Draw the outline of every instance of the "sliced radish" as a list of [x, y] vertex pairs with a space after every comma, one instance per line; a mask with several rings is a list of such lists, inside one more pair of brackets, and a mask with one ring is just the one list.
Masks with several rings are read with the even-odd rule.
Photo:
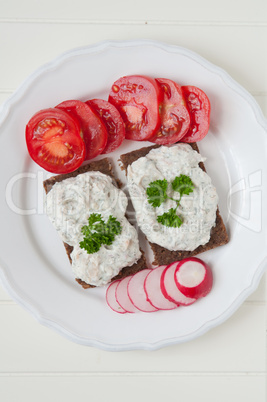
[[160, 266], [153, 269], [151, 271], [147, 276], [144, 283], [145, 292], [149, 301], [155, 308], [165, 310], [169, 310], [178, 307], [177, 303], [172, 302], [165, 297], [161, 291], [161, 276], [166, 267], [166, 265]]
[[130, 313], [134, 313], [138, 311], [139, 311], [133, 304], [128, 295], [128, 284], [133, 275], [131, 275], [121, 280], [116, 289], [116, 293], [115, 295], [118, 303], [126, 312]]
[[125, 309], [122, 308], [119, 304], [116, 299], [115, 293], [118, 285], [119, 285], [120, 281], [121, 280], [117, 280], [117, 281], [112, 282], [107, 289], [106, 294], [106, 299], [107, 303], [111, 309], [118, 313], [124, 314], [125, 313], [126, 313]]
[[195, 302], [197, 300], [194, 298], [190, 298], [185, 296], [178, 288], [174, 279], [177, 266], [180, 262], [179, 261], [171, 264], [166, 267], [163, 271], [161, 278], [161, 290], [164, 296], [169, 300], [180, 305], [189, 305]]
[[151, 269], [145, 269], [141, 271], [140, 271], [133, 275], [128, 284], [128, 295], [131, 301], [137, 309], [142, 311], [145, 312], [153, 312], [159, 310], [153, 306], [152, 305], [147, 299], [147, 298], [144, 287], [144, 282], [148, 274], [150, 273]]
[[198, 298], [206, 296], [210, 292], [212, 285], [213, 281], [213, 277], [212, 272], [209, 266], [204, 262], [198, 258], [194, 257], [190, 257], [180, 261], [176, 268], [175, 275], [175, 281], [178, 288], [185, 296], [190, 297]]

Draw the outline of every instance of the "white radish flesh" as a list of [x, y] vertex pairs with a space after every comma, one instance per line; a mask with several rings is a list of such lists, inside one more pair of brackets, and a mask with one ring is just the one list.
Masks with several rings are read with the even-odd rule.
[[210, 291], [212, 287], [213, 279], [212, 272], [209, 266], [201, 260], [194, 257], [190, 257], [179, 262], [176, 268], [175, 275], [175, 281], [178, 288], [185, 296], [194, 298], [198, 298], [206, 296]]
[[138, 311], [138, 310], [133, 304], [129, 298], [128, 293], [128, 284], [133, 275], [132, 275], [122, 279], [117, 287], [115, 295], [118, 303], [126, 312], [130, 313], [134, 313]]
[[151, 271], [151, 269], [145, 269], [141, 271], [140, 271], [132, 276], [132, 277], [128, 284], [128, 295], [130, 299], [136, 308], [141, 311], [146, 312], [153, 312], [159, 310], [153, 306], [152, 305], [147, 299], [147, 298], [144, 287], [144, 282], [147, 276]]
[[189, 305], [195, 302], [197, 300], [194, 298], [190, 298], [185, 296], [178, 288], [174, 279], [177, 266], [180, 262], [175, 262], [166, 267], [162, 274], [161, 281], [161, 290], [164, 296], [171, 301], [178, 304], [178, 305], [182, 305], [184, 306]]
[[116, 299], [116, 294], [115, 296], [117, 286], [119, 285], [120, 281], [118, 280], [113, 282], [112, 282], [107, 289], [106, 294], [106, 299], [107, 303], [111, 309], [118, 313], [124, 314], [126, 312], [119, 304]]
[[145, 290], [147, 297], [149, 301], [155, 308], [163, 310], [168, 310], [173, 309], [178, 307], [179, 306], [175, 303], [169, 300], [165, 297], [161, 291], [161, 276], [166, 267], [167, 266], [160, 266], [151, 270], [151, 271], [147, 276], [144, 283]]

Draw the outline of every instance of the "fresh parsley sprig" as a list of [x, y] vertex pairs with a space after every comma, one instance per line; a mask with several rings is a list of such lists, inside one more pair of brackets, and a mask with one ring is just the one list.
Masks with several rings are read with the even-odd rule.
[[181, 175], [176, 177], [171, 183], [172, 188], [175, 192], [179, 192], [180, 198], [177, 200], [167, 195], [168, 181], [165, 179], [161, 180], [157, 180], [150, 183], [146, 190], [148, 198], [148, 202], [154, 207], [158, 207], [164, 202], [168, 199], [170, 199], [176, 202], [176, 208], [172, 208], [167, 212], [157, 217], [157, 221], [165, 226], [170, 227], [180, 227], [184, 220], [175, 213], [181, 201], [183, 195], [189, 195], [192, 191], [193, 193], [194, 185], [192, 181], [189, 176], [181, 174]]
[[116, 235], [120, 234], [122, 229], [119, 221], [111, 215], [110, 215], [106, 223], [100, 214], [92, 213], [88, 219], [88, 225], [82, 226], [81, 231], [85, 238], [79, 243], [80, 247], [86, 250], [88, 254], [92, 254], [98, 251], [102, 244], [111, 245], [114, 240]]
[[162, 180], [157, 180], [150, 183], [146, 190], [148, 197], [148, 202], [154, 207], [158, 207], [168, 198], [167, 193], [167, 191], [168, 183], [166, 179]]
[[167, 213], [166, 211], [163, 215], [159, 215], [157, 218], [157, 221], [163, 225], [169, 227], [179, 227], [181, 226], [183, 222], [182, 218], [177, 215], [176, 212], [176, 208], [171, 208]]
[[176, 177], [172, 183], [172, 186], [173, 190], [180, 193], [180, 199], [184, 194], [189, 195], [192, 191], [193, 193], [194, 185], [192, 181], [189, 176], [181, 174], [180, 176]]

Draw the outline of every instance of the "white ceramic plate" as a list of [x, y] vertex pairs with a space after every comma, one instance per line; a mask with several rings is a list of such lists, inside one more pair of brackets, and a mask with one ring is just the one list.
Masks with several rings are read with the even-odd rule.
[[[3, 284], [12, 297], [30, 312], [39, 322], [52, 328], [75, 342], [112, 351], [138, 349], [156, 349], [163, 346], [191, 340], [227, 319], [256, 288], [266, 266], [267, 240], [266, 189], [263, 185], [266, 180], [267, 149], [266, 122], [258, 106], [252, 97], [223, 71], [194, 53], [183, 48], [150, 41], [130, 41], [126, 42], [103, 42], [96, 45], [71, 51], [42, 67], [27, 79], [2, 108], [0, 114], [1, 174], [0, 277]], [[61, 240], [43, 212], [43, 196], [42, 181], [49, 176], [28, 157], [24, 139], [24, 128], [31, 116], [40, 109], [51, 107], [66, 99], [86, 100], [95, 97], [107, 99], [110, 86], [118, 77], [129, 74], [140, 74], [173, 79], [183, 85], [190, 84], [201, 87], [208, 95], [212, 106], [210, 131], [208, 135], [199, 145], [201, 153], [207, 157], [206, 167], [218, 191], [220, 199], [219, 206], [230, 236], [230, 244], [205, 253], [201, 257], [212, 266], [214, 274], [214, 287], [208, 296], [189, 307], [181, 307], [175, 310], [148, 314], [144, 313], [119, 315], [109, 309], [105, 302], [105, 288], [85, 291], [75, 282]], [[150, 144], [125, 141], [119, 151], [110, 155], [115, 162], [120, 154]], [[117, 167], [116, 172], [124, 182], [124, 176]]]

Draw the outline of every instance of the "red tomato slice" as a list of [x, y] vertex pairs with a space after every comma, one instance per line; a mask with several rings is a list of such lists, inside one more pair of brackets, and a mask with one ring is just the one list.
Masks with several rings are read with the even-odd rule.
[[160, 127], [159, 106], [162, 100], [163, 95], [155, 80], [151, 78], [142, 76], [126, 76], [117, 80], [112, 86], [109, 96], [109, 100], [119, 111], [124, 121], [125, 125], [126, 138], [139, 141], [148, 139], [154, 135]]
[[29, 154], [36, 163], [48, 171], [54, 173], [68, 173], [74, 171], [81, 165], [84, 160], [85, 154], [85, 147], [82, 139], [80, 136], [80, 128], [78, 123], [70, 116], [66, 112], [53, 108], [41, 110], [31, 118], [26, 127], [26, 142]]
[[105, 100], [99, 99], [93, 99], [86, 102], [94, 111], [100, 117], [106, 128], [108, 133], [107, 144], [101, 154], [106, 154], [112, 152], [120, 146], [122, 142], [125, 138], [125, 126], [122, 118], [119, 112], [116, 107], [109, 102]]
[[190, 143], [199, 141], [204, 138], [207, 134], [209, 129], [210, 121], [210, 102], [206, 94], [200, 89], [194, 86], [182, 86], [183, 93], [190, 115], [191, 119], [191, 123], [188, 131], [182, 139], [183, 142]]
[[85, 144], [86, 152], [85, 160], [91, 159], [101, 154], [106, 145], [108, 135], [105, 126], [97, 115], [88, 104], [78, 100], [68, 100], [63, 102], [55, 107], [59, 109], [67, 112], [71, 115], [77, 118], [80, 124], [81, 128], [82, 134], [81, 134]]
[[185, 135], [189, 128], [190, 122], [190, 116], [188, 112], [182, 92], [182, 90], [180, 86], [172, 80], [159, 78], [161, 79], [156, 79], [164, 94], [163, 102], [160, 108], [161, 125], [158, 131], [149, 141], [159, 144], [172, 144], [177, 142]]

